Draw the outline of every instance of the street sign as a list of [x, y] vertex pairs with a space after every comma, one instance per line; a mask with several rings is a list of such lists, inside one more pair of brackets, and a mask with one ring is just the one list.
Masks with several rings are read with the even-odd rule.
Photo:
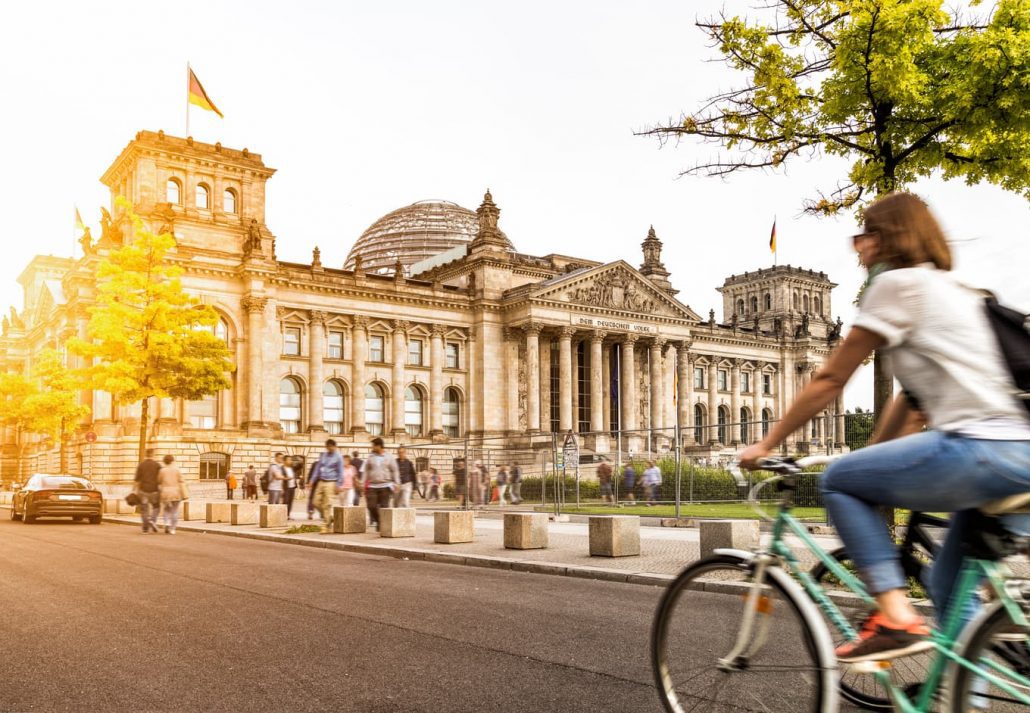
[[563, 464], [565, 471], [578, 470], [579, 462], [579, 449], [576, 437], [571, 433], [566, 436], [562, 450]]
[[85, 439], [88, 443], [92, 443], [96, 442], [98, 437], [96, 433], [92, 431], [90, 431], [85, 434]]

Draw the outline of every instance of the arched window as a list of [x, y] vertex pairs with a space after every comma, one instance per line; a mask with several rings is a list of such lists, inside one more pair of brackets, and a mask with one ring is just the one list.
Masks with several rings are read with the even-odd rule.
[[718, 427], [718, 441], [724, 445], [728, 443], [728, 433], [727, 428], [729, 421], [729, 410], [724, 406], [719, 406], [717, 411]]
[[199, 462], [199, 474], [200, 479], [219, 480], [224, 479], [228, 471], [229, 465], [229, 458], [227, 454], [215, 452], [208, 452], [200, 455]]
[[284, 433], [299, 433], [301, 426], [301, 387], [296, 379], [288, 377], [281, 380], [280, 385], [280, 400], [279, 417], [281, 426]]
[[214, 326], [214, 335], [228, 344], [228, 336], [229, 330], [227, 321], [223, 318], [219, 318], [218, 322]]
[[799, 308], [799, 295], [796, 291], [793, 294], [793, 301], [792, 299], [793, 308], [796, 312]]
[[739, 317], [744, 315], [744, 303], [743, 299], [738, 299], [736, 303], [736, 313]]
[[410, 386], [405, 391], [405, 429], [408, 435], [412, 437], [418, 437], [423, 435], [423, 396], [421, 391], [418, 387]]
[[456, 438], [460, 436], [460, 395], [457, 389], [453, 387], [448, 387], [444, 393], [442, 405], [442, 426], [445, 435], [452, 438]]
[[335, 380], [329, 380], [323, 386], [323, 426], [329, 434], [337, 435], [343, 433], [344, 419], [344, 391], [341, 383]]
[[209, 190], [206, 184], [201, 183], [196, 186], [196, 191], [195, 195], [196, 199], [195, 203], [198, 209], [209, 209]]
[[168, 203], [177, 205], [181, 204], [181, 184], [176, 178], [169, 178], [166, 183], [166, 199]]
[[764, 310], [771, 310], [772, 306], [771, 293], [766, 292], [763, 299], [764, 301]]
[[236, 192], [230, 188], [223, 191], [223, 210], [225, 213], [234, 214], [237, 212], [237, 197]]
[[706, 443], [705, 432], [705, 413], [703, 407], [699, 404], [695, 404], [694, 409], [694, 422], [695, 426], [694, 431], [695, 441], [698, 443]]
[[374, 436], [382, 435], [385, 421], [385, 405], [384, 392], [381, 386], [372, 382], [366, 386], [364, 391], [365, 401], [365, 416], [366, 428], [369, 433]]
[[814, 313], [817, 315], [822, 316], [822, 309], [821, 300], [819, 296], [814, 296]]
[[217, 396], [212, 394], [195, 401], [188, 401], [185, 403], [186, 421], [190, 427], [200, 429], [214, 429], [217, 425]]
[[770, 409], [766, 408], [762, 410], [762, 437], [764, 438], [768, 435], [772, 418], [772, 413]]
[[739, 413], [740, 421], [740, 442], [746, 444], [750, 442], [750, 416], [748, 410], [745, 408], [741, 408]]
[[754, 314], [758, 312], [758, 300], [756, 296], [752, 296], [750, 299], [750, 305], [751, 313]]
[[806, 293], [803, 297], [803, 309], [804, 313], [810, 313], [810, 304], [809, 297]]

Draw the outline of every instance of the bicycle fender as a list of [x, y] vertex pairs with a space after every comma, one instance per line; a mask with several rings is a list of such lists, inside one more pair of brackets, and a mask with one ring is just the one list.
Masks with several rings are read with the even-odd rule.
[[755, 553], [746, 550], [730, 548], [718, 548], [713, 550], [713, 554], [719, 555], [732, 556], [736, 557], [744, 561], [751, 561], [755, 558]]

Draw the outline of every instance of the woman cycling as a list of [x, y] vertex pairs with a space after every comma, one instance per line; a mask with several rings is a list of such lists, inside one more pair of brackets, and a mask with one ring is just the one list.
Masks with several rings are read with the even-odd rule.
[[906, 598], [906, 583], [895, 546], [876, 506], [885, 505], [920, 511], [956, 512], [945, 542], [931, 572], [930, 592], [940, 613], [947, 604], [961, 564], [962, 534], [974, 509], [990, 501], [1030, 491], [1030, 418], [1014, 394], [1015, 388], [987, 319], [982, 294], [959, 283], [951, 274], [951, 255], [941, 230], [925, 204], [911, 193], [892, 193], [871, 204], [866, 211], [864, 231], [853, 237], [854, 247], [869, 277], [850, 333], [768, 436], [740, 454], [743, 465], [752, 467], [839, 395], [852, 374], [877, 348], [887, 356], [894, 375], [919, 403], [931, 430], [898, 438], [910, 414], [909, 398], [898, 396], [883, 416], [872, 446], [856, 451], [833, 463], [820, 480], [825, 504], [843, 542], [879, 607], [862, 625], [858, 640], [841, 646], [836, 653], [842, 662], [890, 659], [929, 649], [928, 628]]

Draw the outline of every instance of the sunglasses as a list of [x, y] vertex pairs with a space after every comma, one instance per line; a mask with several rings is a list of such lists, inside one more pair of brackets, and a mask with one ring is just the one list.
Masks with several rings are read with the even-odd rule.
[[874, 232], [861, 232], [851, 236], [852, 243], [856, 245], [859, 241], [864, 239], [878, 236], [878, 233]]

